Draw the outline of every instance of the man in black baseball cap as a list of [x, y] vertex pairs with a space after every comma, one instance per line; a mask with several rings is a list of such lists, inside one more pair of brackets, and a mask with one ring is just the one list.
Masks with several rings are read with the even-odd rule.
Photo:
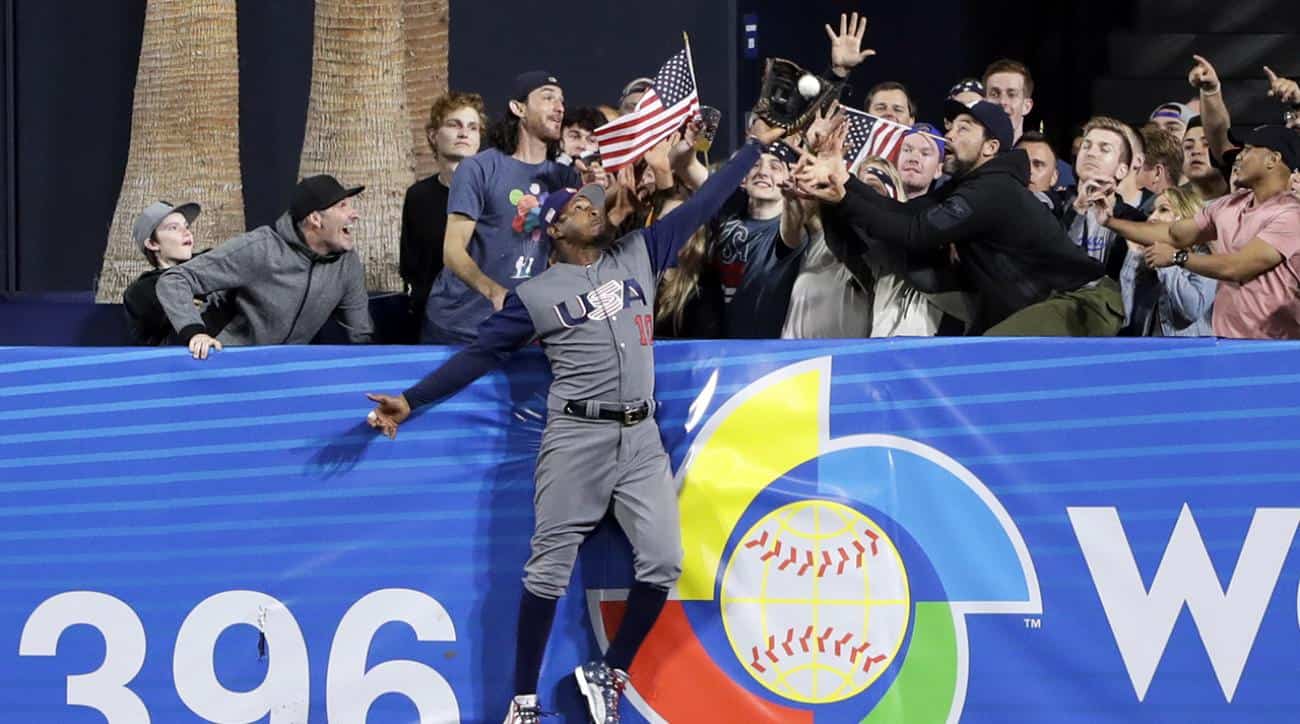
[[1300, 170], [1300, 131], [1280, 125], [1262, 125], [1251, 128], [1234, 127], [1229, 130], [1229, 140], [1234, 144], [1243, 148], [1243, 154], [1252, 148], [1265, 149], [1279, 155], [1279, 161], [1289, 172]]
[[[227, 241], [210, 252], [165, 272], [157, 281], [157, 295], [181, 340], [198, 360], [225, 345], [308, 344], [331, 317], [339, 321], [353, 344], [371, 341], [372, 327], [362, 263], [354, 248], [353, 230], [360, 217], [351, 202], [365, 187], [346, 187], [327, 174], [304, 178], [293, 191], [290, 207], [273, 225], [260, 227]], [[222, 290], [232, 290], [234, 317], [219, 333], [209, 327], [196, 311], [191, 299]]]
[[311, 213], [325, 210], [336, 205], [342, 200], [356, 196], [365, 190], [365, 186], [345, 188], [333, 176], [321, 174], [304, 178], [295, 189], [291, 203], [290, 212], [293, 221], [298, 224]]
[[[1014, 131], [1011, 120], [1001, 106], [985, 100], [979, 100], [969, 105], [953, 99], [947, 99], [944, 104], [945, 120], [950, 126], [963, 116], [977, 124], [984, 130], [982, 142], [997, 141], [997, 148], [979, 149], [988, 152], [978, 154], [970, 160], [976, 162], [972, 168], [995, 155], [1012, 150]], [[959, 167], [967, 162], [957, 161]], [[960, 154], [955, 153], [951, 155], [955, 159]], [[949, 173], [955, 172], [944, 169]]]
[[[929, 293], [972, 289], [977, 295], [976, 309], [966, 332], [999, 336], [1114, 336], [1125, 319], [1118, 284], [1106, 276], [1102, 265], [1069, 240], [1053, 213], [1028, 190], [1029, 158], [1023, 149], [1012, 150], [1012, 122], [1000, 106], [982, 100], [970, 106], [949, 100], [944, 113], [952, 123], [945, 137], [950, 151], [943, 166], [953, 180], [925, 197], [903, 204], [876, 193], [861, 181], [851, 178], [836, 157], [808, 165], [795, 175], [797, 190], [827, 203], [841, 229], [853, 229], [865, 252], [866, 238], [890, 246], [909, 271], [940, 270]], [[950, 247], [955, 247], [960, 263], [950, 267], [947, 262]]]

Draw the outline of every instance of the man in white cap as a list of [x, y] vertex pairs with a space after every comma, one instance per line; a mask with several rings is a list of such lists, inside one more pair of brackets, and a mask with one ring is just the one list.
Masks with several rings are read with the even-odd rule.
[[1177, 138], [1181, 140], [1187, 129], [1188, 123], [1197, 114], [1186, 104], [1175, 102], [1169, 102], [1161, 105], [1154, 110], [1149, 117], [1149, 121], [1172, 134]]

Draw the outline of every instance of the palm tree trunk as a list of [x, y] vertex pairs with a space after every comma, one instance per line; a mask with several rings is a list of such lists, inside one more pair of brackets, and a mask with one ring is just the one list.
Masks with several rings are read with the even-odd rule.
[[[438, 88], [445, 88], [447, 0], [317, 0], [311, 92], [300, 176], [329, 172], [346, 185], [365, 184], [368, 190], [356, 201], [362, 217], [354, 233], [366, 268], [367, 286], [373, 290], [397, 290], [402, 286], [397, 267], [402, 202], [405, 190], [415, 179], [416, 149], [425, 146], [422, 115]], [[419, 138], [412, 133], [417, 112], [421, 115]], [[428, 96], [428, 100], [408, 101], [408, 92], [414, 97]]]
[[416, 179], [424, 178], [435, 172], [435, 164], [425, 131], [430, 106], [435, 97], [446, 92], [448, 88], [449, 16], [449, 0], [404, 0], [406, 59], [405, 69], [408, 116], [411, 127]]
[[131, 237], [132, 221], [148, 204], [161, 199], [177, 203], [193, 199], [204, 207], [195, 230], [196, 247], [208, 247], [245, 230], [239, 151], [239, 99], [236, 0], [149, 0], [134, 94], [130, 150], [97, 288], [97, 302], [119, 302], [124, 289], [149, 266]]

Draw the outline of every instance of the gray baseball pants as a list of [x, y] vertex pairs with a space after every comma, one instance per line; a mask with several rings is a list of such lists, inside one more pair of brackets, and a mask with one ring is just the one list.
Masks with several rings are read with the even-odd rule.
[[536, 596], [559, 599], [568, 586], [579, 545], [611, 509], [633, 548], [635, 580], [668, 590], [680, 575], [682, 553], [677, 492], [654, 418], [626, 427], [613, 421], [589, 420], [552, 412], [546, 425], [536, 467], [535, 528], [531, 543], [531, 555], [525, 566], [524, 587]]

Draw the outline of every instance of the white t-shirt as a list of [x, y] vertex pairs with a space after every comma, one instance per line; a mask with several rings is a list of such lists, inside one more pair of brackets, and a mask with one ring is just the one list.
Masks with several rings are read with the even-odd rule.
[[824, 234], [819, 232], [809, 240], [790, 297], [787, 315], [781, 334], [782, 339], [845, 338], [862, 338], [870, 336], [872, 331], [872, 297], [858, 285], [845, 265], [837, 260], [827, 246]]

